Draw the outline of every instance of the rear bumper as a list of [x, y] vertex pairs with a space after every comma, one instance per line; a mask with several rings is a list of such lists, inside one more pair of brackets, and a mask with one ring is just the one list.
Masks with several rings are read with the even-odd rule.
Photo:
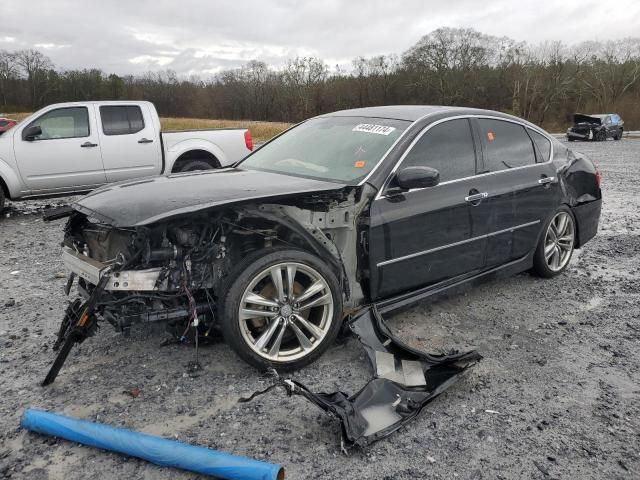
[[577, 237], [578, 241], [576, 247], [580, 247], [595, 236], [597, 233], [601, 210], [602, 199], [598, 199], [587, 203], [580, 204], [572, 208], [577, 224]]

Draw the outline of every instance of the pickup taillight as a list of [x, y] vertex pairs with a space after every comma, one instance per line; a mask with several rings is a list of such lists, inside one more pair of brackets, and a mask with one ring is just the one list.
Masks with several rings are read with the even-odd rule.
[[253, 150], [253, 142], [250, 131], [248, 130], [247, 129], [244, 133], [245, 144], [247, 149], [251, 151]]
[[595, 179], [597, 187], [600, 188], [601, 184], [601, 175], [598, 169], [596, 169], [595, 175]]

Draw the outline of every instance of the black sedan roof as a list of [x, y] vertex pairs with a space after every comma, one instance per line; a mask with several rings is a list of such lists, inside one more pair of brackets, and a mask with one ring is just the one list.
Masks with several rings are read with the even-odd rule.
[[[369, 107], [345, 110], [330, 113], [321, 116], [354, 116], [378, 118], [385, 118], [409, 121], [413, 122], [427, 115], [436, 114], [449, 113], [452, 115], [485, 115], [501, 117], [512, 119], [517, 118], [510, 115], [495, 111], [463, 107], [422, 105], [393, 105], [391, 106], [385, 106]], [[517, 120], [522, 121], [522, 119]]]

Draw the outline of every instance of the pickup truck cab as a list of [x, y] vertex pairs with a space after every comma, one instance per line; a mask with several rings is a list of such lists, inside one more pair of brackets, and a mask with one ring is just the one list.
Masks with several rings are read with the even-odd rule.
[[151, 102], [126, 101], [122, 102], [81, 102], [50, 105], [33, 114], [0, 137], [0, 210], [4, 205], [5, 197], [12, 200], [83, 193], [107, 183], [154, 175], [225, 167], [243, 159], [253, 148], [250, 132], [245, 129], [222, 129], [161, 132], [160, 119], [154, 106]]

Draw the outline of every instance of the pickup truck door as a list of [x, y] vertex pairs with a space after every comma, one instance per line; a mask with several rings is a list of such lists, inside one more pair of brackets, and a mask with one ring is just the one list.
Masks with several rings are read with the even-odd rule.
[[120, 104], [99, 106], [100, 125], [99, 129], [102, 155], [107, 181], [112, 182], [139, 177], [155, 175], [161, 173], [162, 165], [162, 146], [160, 142], [160, 132], [156, 132], [155, 124], [152, 118], [152, 112], [144, 105], [128, 104]]
[[[20, 174], [29, 191], [36, 193], [47, 193], [91, 189], [106, 182], [100, 150], [94, 109], [93, 105], [56, 108], [50, 109], [20, 128], [16, 128], [13, 133], [15, 156]], [[26, 139], [23, 133], [27, 127], [40, 126], [42, 134], [32, 139]]]

